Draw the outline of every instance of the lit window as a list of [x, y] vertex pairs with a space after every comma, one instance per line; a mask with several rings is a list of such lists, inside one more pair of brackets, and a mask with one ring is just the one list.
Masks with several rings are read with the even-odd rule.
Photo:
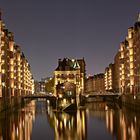
[[4, 55], [4, 50], [2, 50], [2, 55]]
[[134, 75], [134, 71], [132, 70], [130, 70], [130, 75]]
[[130, 55], [134, 54], [133, 53], [133, 49], [130, 49]]
[[134, 61], [133, 60], [133, 56], [130, 56], [130, 62]]
[[130, 63], [130, 68], [133, 68], [133, 63]]
[[2, 64], [3, 63], [6, 61], [2, 60]]
[[3, 68], [2, 71], [3, 75], [5, 72], [5, 70]]

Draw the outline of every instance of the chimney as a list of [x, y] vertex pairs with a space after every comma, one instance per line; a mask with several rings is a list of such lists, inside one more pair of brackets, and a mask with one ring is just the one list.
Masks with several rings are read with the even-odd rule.
[[58, 59], [58, 65], [62, 64], [61, 63], [61, 59]]

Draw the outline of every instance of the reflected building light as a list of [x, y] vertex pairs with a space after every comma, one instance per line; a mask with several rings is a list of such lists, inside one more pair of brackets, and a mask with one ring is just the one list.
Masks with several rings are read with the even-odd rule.
[[23, 127], [24, 129], [24, 119], [22, 123]]
[[112, 134], [113, 132], [113, 111], [111, 109], [110, 116], [110, 130]]
[[60, 122], [60, 128], [62, 131], [63, 128], [63, 124], [61, 120]]
[[134, 100], [136, 99], [136, 95], [133, 96]]
[[69, 129], [71, 129], [71, 122], [69, 120], [68, 126], [69, 124]]
[[66, 123], [66, 118], [64, 118], [64, 126], [66, 129], [66, 125], [67, 121]]
[[19, 130], [17, 126], [16, 133], [17, 137], [19, 137]]
[[109, 118], [108, 111], [106, 111], [106, 128], [109, 129]]
[[54, 128], [55, 132], [56, 140], [59, 138], [59, 134], [58, 131], [59, 127], [58, 129], [59, 123], [55, 116], [54, 117], [54, 124], [56, 124]]
[[126, 136], [127, 132], [126, 130], [126, 126], [125, 125], [123, 132], [122, 130], [123, 135], [122, 133], [123, 137], [123, 140], [127, 140]]
[[19, 133], [20, 131], [19, 136], [19, 140], [22, 140], [22, 136], [23, 138], [22, 133], [23, 129], [22, 128], [22, 119], [20, 115], [19, 126]]
[[136, 115], [134, 118], [135, 124], [137, 122]]
[[86, 124], [85, 119], [85, 114], [83, 110], [82, 112], [82, 131], [83, 129], [82, 133], [84, 136], [85, 137], [86, 126], [85, 122]]
[[89, 119], [89, 111], [90, 110], [86, 109], [86, 114]]
[[13, 124], [13, 128], [12, 135], [12, 140], [15, 140], [15, 124]]
[[82, 122], [84, 129], [85, 127], [85, 114], [83, 110], [82, 112]]
[[85, 113], [86, 112], [82, 111], [83, 112], [77, 111], [77, 139], [81, 139], [85, 138], [86, 129], [86, 125], [85, 122], [86, 124], [85, 119]]
[[34, 122], [35, 120], [35, 109], [31, 112], [33, 113], [32, 118]]
[[48, 106], [50, 103], [50, 101], [48, 99], [47, 102]]
[[131, 134], [131, 130], [129, 126], [128, 128], [128, 134], [130, 135]]
[[82, 134], [81, 133], [81, 128], [82, 128], [81, 124], [80, 111], [78, 109], [77, 114], [77, 134], [79, 137], [79, 139]]
[[28, 115], [26, 115], [25, 120], [27, 123], [28, 121]]
[[71, 120], [72, 124], [72, 129], [74, 126], [74, 118], [73, 116]]
[[124, 119], [124, 115], [121, 116], [123, 117], [119, 119], [123, 120], [121, 122], [122, 134], [122, 138], [123, 140], [127, 140], [126, 133], [127, 135], [127, 131], [126, 124]]
[[132, 140], [136, 140], [136, 131], [134, 127], [133, 123], [131, 123], [131, 138]]
[[[85, 118], [85, 111], [81, 112], [81, 110], [77, 110], [77, 113], [74, 115], [67, 114], [63, 113], [64, 114], [59, 114], [60, 117], [56, 117], [55, 113], [54, 115], [53, 113], [53, 117], [49, 119], [55, 120], [53, 121], [54, 123], [52, 124], [56, 124], [54, 126], [55, 135], [55, 139], [58, 140], [62, 139], [62, 140], [66, 139], [70, 140], [68, 139], [74, 139], [83, 140], [81, 139], [85, 138], [86, 128], [85, 121], [86, 123]], [[50, 118], [50, 113], [49, 116]]]

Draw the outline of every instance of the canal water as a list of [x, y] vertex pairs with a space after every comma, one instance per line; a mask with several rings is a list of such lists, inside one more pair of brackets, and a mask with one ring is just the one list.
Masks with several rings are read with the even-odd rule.
[[18, 108], [17, 110], [0, 113], [0, 140], [140, 140], [140, 113], [131, 111], [122, 106], [121, 108], [116, 104], [113, 105], [105, 102], [89, 103], [79, 109], [75, 112], [64, 113], [53, 110], [48, 101], [44, 100], [34, 100], [22, 108]]

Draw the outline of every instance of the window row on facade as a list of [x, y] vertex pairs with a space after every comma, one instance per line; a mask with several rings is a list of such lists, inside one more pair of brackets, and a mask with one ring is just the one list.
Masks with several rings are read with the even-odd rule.
[[8, 29], [6, 29], [5, 25], [1, 19], [0, 20], [0, 97], [5, 97], [20, 96], [33, 93], [34, 91], [34, 82], [32, 74], [30, 68], [30, 66], [27, 60], [24, 55], [19, 46], [15, 44], [14, 40], [14, 36], [13, 33], [8, 31]]
[[[138, 20], [134, 25], [133, 27], [128, 28], [128, 33], [124, 41], [120, 43], [120, 46], [118, 51], [114, 59], [114, 64], [111, 64], [106, 68], [105, 73], [105, 89], [107, 90], [111, 90], [115, 92], [120, 92], [123, 94], [135, 94], [140, 93], [140, 13], [138, 19]], [[109, 72], [110, 70], [112, 74], [110, 75], [108, 74]], [[110, 86], [110, 83], [111, 81], [112, 85], [110, 88]], [[109, 79], [113, 79], [112, 80], [109, 82]]]

